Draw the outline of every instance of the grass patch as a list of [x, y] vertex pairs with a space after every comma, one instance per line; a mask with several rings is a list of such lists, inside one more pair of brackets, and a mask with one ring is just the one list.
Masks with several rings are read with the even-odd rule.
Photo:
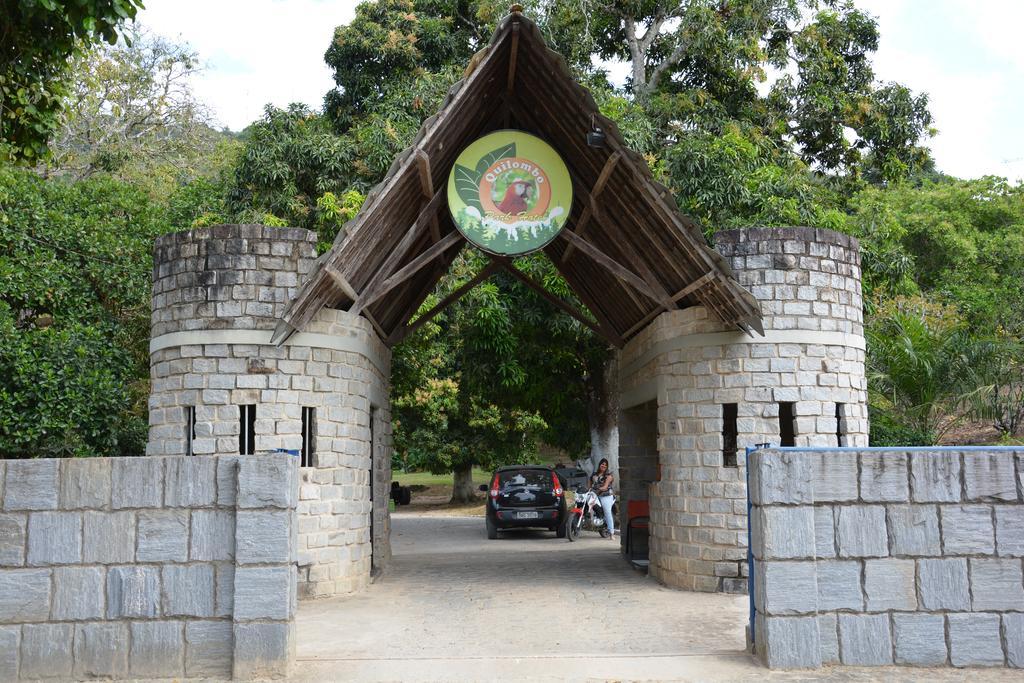
[[[397, 481], [403, 486], [446, 486], [451, 487], [453, 483], [453, 473], [436, 475], [428, 472], [412, 472], [392, 471], [392, 480]], [[473, 484], [477, 485], [489, 483], [491, 473], [478, 468], [473, 468], [472, 473]]]

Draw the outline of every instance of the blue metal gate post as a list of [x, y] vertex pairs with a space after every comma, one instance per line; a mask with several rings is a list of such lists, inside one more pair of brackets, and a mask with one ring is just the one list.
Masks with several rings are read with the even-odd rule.
[[751, 529], [752, 525], [751, 514], [752, 507], [750, 493], [750, 456], [759, 446], [746, 446], [746, 479], [747, 501], [747, 535], [748, 589], [749, 611], [749, 622], [751, 645], [751, 649], [755, 649], [755, 612], [754, 579], [754, 566], [751, 543], [752, 539]]

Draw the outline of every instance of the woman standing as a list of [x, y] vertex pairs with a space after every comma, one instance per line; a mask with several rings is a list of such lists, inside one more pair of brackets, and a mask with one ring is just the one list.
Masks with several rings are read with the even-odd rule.
[[603, 510], [609, 539], [614, 539], [615, 530], [613, 513], [614, 495], [612, 486], [614, 481], [614, 476], [609, 470], [608, 459], [603, 458], [599, 461], [598, 467], [591, 480], [591, 485], [597, 494]]

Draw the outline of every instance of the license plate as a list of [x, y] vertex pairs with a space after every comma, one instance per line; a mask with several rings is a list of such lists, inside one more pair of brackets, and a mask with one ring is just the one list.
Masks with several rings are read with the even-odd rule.
[[521, 511], [517, 513], [517, 519], [535, 519], [539, 518], [539, 513], [535, 511], [523, 512], [525, 511]]

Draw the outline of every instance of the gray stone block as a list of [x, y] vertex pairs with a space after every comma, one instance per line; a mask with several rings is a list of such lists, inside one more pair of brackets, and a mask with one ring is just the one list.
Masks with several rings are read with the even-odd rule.
[[861, 452], [860, 494], [862, 500], [872, 502], [906, 502], [909, 498], [909, 487], [907, 473], [907, 458], [904, 453], [874, 452]]
[[813, 617], [768, 617], [758, 612], [755, 617], [756, 621], [756, 650], [763, 664], [770, 668], [817, 668], [821, 666], [821, 648], [819, 640], [817, 619]]
[[1000, 616], [996, 614], [982, 613], [948, 614], [950, 653], [950, 661], [955, 666], [1002, 666], [1005, 662], [1001, 643], [1000, 624]]
[[834, 515], [832, 507], [828, 506], [814, 507], [814, 521], [815, 553], [817, 558], [832, 558], [836, 556], [835, 545]]
[[843, 561], [830, 560], [817, 562], [818, 611], [846, 610], [863, 611], [864, 607], [864, 601], [861, 584], [861, 566], [859, 561]]
[[22, 627], [20, 675], [24, 679], [47, 678], [69, 678], [72, 673], [73, 654], [72, 650], [73, 636], [73, 626], [69, 624], [26, 624]]
[[840, 557], [879, 557], [888, 555], [888, 540], [884, 507], [875, 505], [840, 507], [838, 511], [838, 521], [837, 525], [839, 553]]
[[23, 566], [25, 561], [25, 552], [27, 517], [23, 514], [0, 514], [0, 566]]
[[122, 678], [128, 675], [129, 629], [128, 623], [108, 622], [78, 624], [75, 626], [74, 647], [74, 674], [77, 679], [96, 678]]
[[18, 680], [19, 658], [21, 635], [21, 625], [13, 626], [0, 626], [0, 680], [9, 681]]
[[852, 501], [857, 500], [858, 494], [858, 465], [856, 452], [842, 451], [829, 451], [820, 453], [814, 453], [811, 459], [813, 483], [813, 498], [815, 502], [829, 502]]
[[236, 559], [239, 564], [254, 564], [287, 563], [291, 556], [291, 530], [290, 523], [291, 517], [289, 511], [245, 511], [241, 510], [237, 512], [235, 536], [236, 540]]
[[915, 561], [910, 559], [870, 559], [865, 561], [865, 584], [866, 608], [869, 612], [892, 610], [913, 611], [917, 609], [917, 601], [915, 581]]
[[193, 510], [191, 516], [191, 541], [190, 556], [193, 560], [214, 561], [229, 560], [234, 559], [235, 549], [235, 515], [234, 511], [216, 510]]
[[164, 500], [167, 507], [199, 507], [211, 505], [216, 501], [216, 458], [211, 456], [197, 456], [189, 457], [183, 456], [166, 459]]
[[52, 619], [56, 621], [77, 621], [93, 619], [103, 619], [105, 610], [104, 599], [104, 569], [97, 567], [58, 567], [53, 570], [54, 591]]
[[51, 602], [51, 569], [2, 569], [0, 573], [0, 622], [31, 622], [46, 621], [49, 617]]
[[941, 556], [941, 543], [937, 511], [934, 506], [916, 505], [894, 505], [887, 507], [887, 520], [891, 543], [891, 554], [905, 556]]
[[257, 678], [280, 678], [288, 676], [291, 662], [294, 658], [295, 646], [294, 623], [235, 623], [234, 628], [234, 648], [233, 677], [242, 680]]
[[234, 576], [235, 568], [233, 564], [221, 563], [216, 565], [216, 586], [215, 615], [219, 617], [227, 617], [233, 615], [234, 605]]
[[214, 616], [215, 595], [214, 568], [212, 564], [183, 565], [165, 565], [162, 570], [163, 614], [167, 616], [179, 616], [210, 617]]
[[64, 460], [61, 468], [60, 505], [61, 509], [104, 508], [110, 503], [111, 493], [111, 458], [90, 457], [88, 458], [70, 458]]
[[184, 675], [184, 656], [183, 621], [155, 621], [153, 622], [131, 622], [130, 675], [158, 678], [170, 678]]
[[10, 460], [6, 464], [5, 486], [3, 500], [4, 510], [49, 510], [57, 508], [59, 495], [59, 459], [26, 459], [24, 460]]
[[1024, 613], [1006, 613], [1002, 615], [1003, 631], [1005, 635], [1007, 663], [1010, 667], [1019, 668], [1024, 668]]
[[84, 513], [83, 534], [83, 560], [87, 563], [114, 564], [135, 562], [136, 531], [136, 513], [132, 511], [108, 512], [98, 512], [88, 511]]
[[268, 619], [289, 619], [292, 615], [290, 592], [290, 577], [295, 568], [286, 567], [239, 567], [235, 569], [234, 586], [234, 619], [239, 620]]
[[112, 459], [112, 507], [116, 509], [125, 508], [161, 508], [163, 496], [163, 483], [164, 457], [123, 457]]
[[947, 651], [945, 637], [945, 624], [943, 614], [893, 614], [895, 657], [895, 663], [919, 666], [941, 666], [947, 662]]
[[911, 453], [911, 478], [912, 500], [916, 502], [961, 502], [961, 475], [960, 454], [956, 452], [938, 451], [937, 452]]
[[950, 558], [948, 559], [926, 559], [918, 560], [918, 574], [920, 601], [921, 607], [925, 610], [970, 610], [970, 602], [967, 563], [965, 558]]
[[839, 614], [839, 628], [840, 650], [842, 654], [842, 665], [882, 665], [891, 664], [893, 660], [891, 631], [888, 614], [864, 615]]
[[751, 501], [756, 505], [767, 505], [773, 503], [808, 503], [812, 502], [811, 457], [806, 453], [759, 450], [751, 454], [750, 489]]
[[821, 663], [824, 665], [839, 663], [840, 659], [838, 635], [838, 626], [837, 615], [833, 614], [824, 614], [817, 617], [821, 657]]
[[977, 505], [953, 506], [940, 506], [940, 512], [944, 555], [995, 554], [994, 530], [991, 506]]
[[138, 513], [138, 535], [137, 558], [138, 562], [157, 562], [168, 561], [183, 562], [187, 560], [188, 551], [189, 516], [187, 510], [145, 510]]
[[154, 617], [159, 615], [160, 595], [160, 585], [159, 568], [152, 566], [124, 566], [120, 567], [110, 567], [107, 572], [107, 618], [112, 619], [132, 617]]
[[193, 677], [229, 678], [232, 673], [232, 661], [234, 648], [233, 637], [233, 624], [228, 621], [189, 621], [185, 627], [185, 676]]
[[997, 553], [1001, 556], [1024, 556], [1024, 506], [1011, 506], [995, 505]]
[[981, 500], [1018, 501], [1017, 485], [1013, 454], [1009, 452], [995, 452], [989, 453], [970, 451], [964, 453], [963, 460], [965, 488], [967, 499], [972, 501]]
[[238, 456], [218, 456], [217, 461], [217, 504], [223, 506], [235, 506], [237, 499], [238, 471]]
[[1020, 560], [1015, 558], [987, 559], [979, 559], [971, 558], [969, 562], [972, 603], [972, 611], [1024, 611], [1024, 584], [1022, 580], [1022, 565]]
[[[755, 594], [756, 608], [767, 616], [791, 615], [813, 613], [817, 611], [817, 581], [814, 561], [765, 562], [755, 561]], [[236, 596], [238, 583], [236, 579]]]
[[28, 543], [27, 564], [34, 566], [77, 563], [82, 561], [82, 515], [78, 512], [40, 512], [29, 515], [28, 528]]
[[238, 475], [238, 499], [237, 504], [239, 508], [259, 508], [268, 507], [287, 508], [296, 506], [298, 485], [297, 478], [297, 459], [287, 454], [270, 454], [256, 456], [240, 457]]

